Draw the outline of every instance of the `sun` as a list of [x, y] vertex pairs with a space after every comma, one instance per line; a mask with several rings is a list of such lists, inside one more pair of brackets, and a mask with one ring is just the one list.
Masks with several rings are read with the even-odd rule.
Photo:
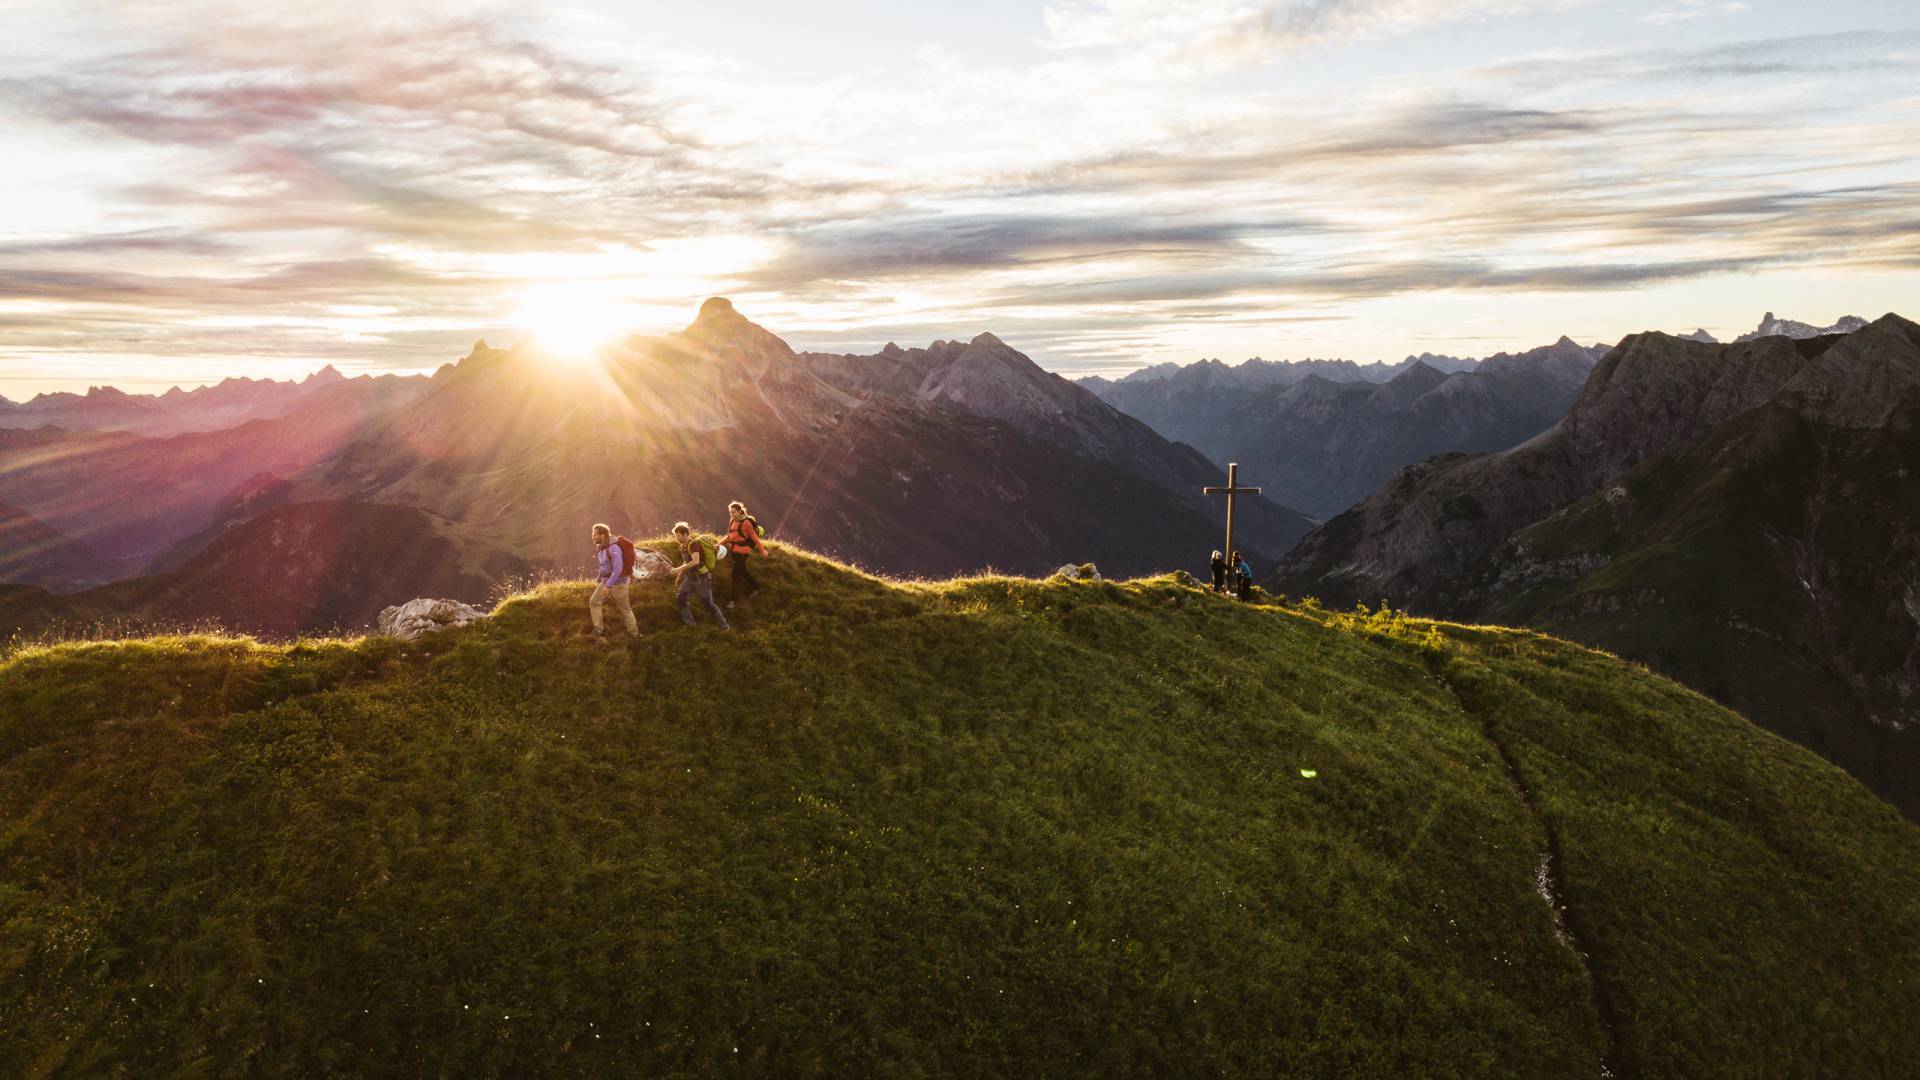
[[588, 365], [597, 359], [605, 348], [631, 330], [631, 315], [622, 299], [606, 287], [590, 282], [548, 282], [527, 287], [513, 316], [513, 326], [529, 334], [541, 350], [562, 363]]

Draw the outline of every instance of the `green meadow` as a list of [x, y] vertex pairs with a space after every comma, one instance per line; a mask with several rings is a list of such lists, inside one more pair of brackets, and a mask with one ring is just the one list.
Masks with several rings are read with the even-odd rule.
[[1280, 602], [1226, 602], [1171, 576], [1121, 583], [993, 578], [897, 583], [779, 545], [758, 571], [769, 591], [730, 633], [680, 627], [662, 584], [635, 586], [642, 641], [593, 642], [582, 583], [549, 584], [505, 600], [488, 622], [409, 643], [379, 638], [265, 644], [217, 635], [18, 645], [0, 660], [0, 1076], [959, 1076], [1906, 1076], [1920, 1058], [1920, 831], [1835, 767], [1643, 667], [1538, 634]]

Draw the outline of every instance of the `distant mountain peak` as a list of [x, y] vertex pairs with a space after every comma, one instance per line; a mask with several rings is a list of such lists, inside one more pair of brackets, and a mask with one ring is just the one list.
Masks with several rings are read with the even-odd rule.
[[745, 321], [745, 317], [739, 314], [729, 299], [715, 296], [703, 302], [696, 317], [695, 324], [713, 321]]
[[990, 346], [1004, 346], [1004, 342], [991, 332], [982, 332], [970, 341], [969, 345]]
[[898, 359], [907, 355], [907, 352], [895, 342], [890, 341], [880, 350], [880, 355], [885, 356], [891, 359]]
[[331, 364], [327, 364], [304, 379], [302, 385], [322, 386], [342, 381], [346, 378]]
[[1389, 394], [1402, 401], [1408, 401], [1435, 388], [1450, 378], [1450, 374], [1420, 359], [1414, 362], [1381, 386], [1379, 393]]
[[692, 345], [698, 354], [710, 360], [731, 364], [746, 364], [746, 369], [758, 375], [794, 359], [794, 352], [783, 339], [739, 313], [727, 298], [713, 297], [703, 302], [695, 319], [680, 335], [683, 341]]
[[1162, 380], [1176, 374], [1182, 366], [1170, 360], [1137, 369], [1114, 381], [1118, 383], [1138, 383]]
[[1735, 339], [1736, 343], [1743, 343], [1765, 337], [1780, 336], [1795, 339], [1803, 339], [1834, 334], [1850, 334], [1869, 325], [1866, 319], [1856, 316], [1843, 316], [1830, 326], [1822, 327], [1795, 320], [1777, 318], [1774, 312], [1768, 311], [1764, 315], [1756, 329]]

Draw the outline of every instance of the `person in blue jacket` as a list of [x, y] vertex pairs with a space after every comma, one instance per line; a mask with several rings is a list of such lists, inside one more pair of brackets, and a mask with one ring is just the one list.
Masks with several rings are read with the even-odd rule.
[[1233, 566], [1236, 582], [1237, 598], [1242, 601], [1249, 601], [1252, 584], [1252, 569], [1240, 551], [1234, 551], [1232, 557]]
[[606, 524], [594, 524], [591, 535], [595, 544], [597, 569], [596, 586], [589, 600], [591, 621], [596, 637], [603, 640], [603, 608], [610, 599], [623, 617], [629, 638], [639, 638], [636, 614], [632, 611], [629, 593], [635, 567], [634, 549], [630, 540], [622, 536], [616, 537]]

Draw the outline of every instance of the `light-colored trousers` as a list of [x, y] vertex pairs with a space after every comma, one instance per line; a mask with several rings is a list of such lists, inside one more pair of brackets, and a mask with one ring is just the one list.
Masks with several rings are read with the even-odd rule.
[[589, 603], [592, 626], [596, 633], [603, 630], [603, 609], [609, 597], [623, 616], [628, 634], [635, 636], [639, 634], [637, 619], [630, 605], [629, 584], [624, 583], [612, 586], [598, 585], [592, 594]]

